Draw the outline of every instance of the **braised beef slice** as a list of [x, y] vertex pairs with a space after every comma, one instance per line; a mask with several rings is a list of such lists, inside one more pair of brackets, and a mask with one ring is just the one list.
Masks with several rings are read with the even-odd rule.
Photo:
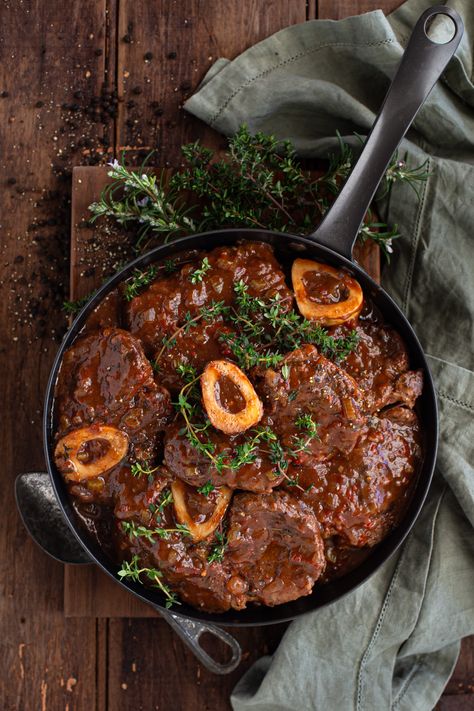
[[[423, 379], [421, 371], [409, 371], [409, 362], [407, 350], [401, 336], [391, 327], [378, 321], [378, 317], [371, 313], [359, 320], [355, 326], [359, 339], [358, 345], [343, 362], [344, 370], [354, 378], [364, 393], [366, 402], [365, 407], [370, 412], [375, 412], [392, 403], [403, 403], [412, 408], [417, 397], [421, 394]], [[342, 326], [333, 330], [334, 336], [347, 336], [348, 326]]]
[[[154, 358], [158, 356], [160, 383], [174, 391], [182, 386], [181, 380], [176, 371], [176, 365], [182, 362], [188, 362], [201, 372], [209, 361], [224, 357], [228, 352], [227, 347], [218, 340], [222, 330], [232, 331], [231, 324], [225, 324], [221, 316], [208, 325], [201, 319], [177, 334], [178, 329], [185, 325], [189, 319], [199, 316], [201, 307], [217, 302], [224, 302], [228, 307], [235, 302], [234, 285], [241, 280], [246, 284], [250, 295], [268, 299], [276, 294], [280, 295], [283, 309], [291, 306], [293, 299], [292, 293], [286, 285], [284, 275], [269, 246], [262, 243], [247, 243], [232, 247], [218, 247], [207, 254], [210, 267], [194, 285], [191, 281], [192, 273], [201, 266], [202, 259], [184, 266], [175, 274], [158, 280], [128, 304], [127, 319], [130, 331], [142, 341], [147, 355]], [[168, 340], [168, 346], [163, 348], [163, 340]]]
[[107, 328], [78, 339], [65, 354], [59, 375], [56, 391], [56, 409], [58, 420], [58, 438], [70, 431], [83, 426], [98, 423], [112, 425], [126, 432], [130, 438], [131, 446], [129, 453], [130, 459], [148, 460], [154, 456], [157, 435], [165, 426], [171, 410], [169, 392], [155, 383], [152, 369], [138, 340], [128, 332], [115, 328]]
[[369, 418], [367, 431], [361, 438], [349, 456], [340, 454], [324, 462], [308, 460], [301, 466], [289, 469], [289, 475], [298, 477], [299, 484], [306, 491], [295, 490], [294, 494], [311, 505], [320, 524], [324, 538], [336, 535], [341, 536], [348, 543], [355, 546], [371, 546], [379, 542], [396, 523], [409, 494], [411, 482], [421, 457], [419, 426], [416, 414], [405, 407], [394, 407], [382, 416], [373, 416]]
[[229, 515], [228, 544], [225, 560], [239, 578], [248, 586], [247, 597], [249, 601], [270, 605], [285, 603], [310, 593], [314, 583], [320, 576], [325, 566], [324, 547], [315, 515], [305, 503], [282, 491], [259, 495], [246, 493], [235, 494]]
[[355, 446], [365, 427], [365, 418], [362, 411], [364, 398], [361, 390], [353, 379], [343, 369], [320, 354], [314, 346], [308, 345], [292, 352], [279, 364], [278, 368], [268, 370], [259, 386], [270, 420], [283, 445], [288, 449], [294, 448], [295, 439], [304, 436], [297, 424], [298, 417], [302, 415], [311, 415], [312, 419], [318, 426], [318, 436], [312, 439], [305, 452], [301, 453], [298, 461], [304, 461], [309, 458], [313, 461], [323, 461], [339, 452], [349, 454]]
[[[169, 470], [177, 477], [198, 488], [210, 480], [215, 486], [226, 485], [233, 489], [240, 489], [258, 492], [268, 492], [281, 483], [283, 478], [275, 465], [270, 459], [267, 447], [263, 444], [257, 447], [253, 461], [238, 468], [234, 469], [230, 466], [224, 466], [221, 471], [217, 470], [211, 458], [197, 450], [189, 441], [184, 430], [184, 422], [180, 420], [167, 428], [165, 438], [164, 461]], [[223, 453], [227, 455], [226, 462], [230, 465], [237, 455], [237, 447], [249, 439], [252, 435], [252, 431], [238, 435], [231, 436], [214, 430], [210, 430], [205, 434], [214, 445], [213, 457]], [[265, 419], [259, 424], [263, 426]]]

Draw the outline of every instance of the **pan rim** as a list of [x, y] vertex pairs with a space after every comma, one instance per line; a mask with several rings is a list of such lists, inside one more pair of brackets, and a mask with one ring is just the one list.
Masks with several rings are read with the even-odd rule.
[[[58, 348], [47, 383], [43, 414], [43, 442], [46, 465], [55, 495], [65, 519], [77, 540], [96, 565], [120, 585], [159, 611], [164, 605], [160, 595], [138, 584], [118, 579], [115, 565], [96, 553], [87, 535], [74, 521], [74, 512], [63, 481], [54, 464], [52, 453], [54, 390], [64, 354], [80, 334], [88, 316], [111, 291], [137, 268], [144, 268], [153, 263], [165, 259], [168, 255], [183, 252], [197, 241], [208, 241], [214, 244], [201, 244], [200, 249], [210, 249], [229, 240], [234, 243], [240, 240], [267, 242], [283, 240], [292, 248], [292, 241], [301, 246], [303, 251], [316, 250], [326, 256], [330, 263], [334, 262], [354, 273], [370, 288], [371, 295], [383, 299], [404, 325], [404, 329], [409, 333], [409, 346], [421, 360], [425, 378], [423, 396], [430, 406], [430, 449], [426, 451], [410, 501], [401, 521], [374, 549], [362, 564], [335, 581], [324, 585], [324, 589], [341, 588], [334, 595], [318, 603], [317, 595], [321, 588], [291, 603], [270, 607], [252, 605], [244, 610], [219, 613], [207, 613], [185, 604], [173, 608], [173, 613], [181, 617], [228, 627], [263, 626], [287, 622], [303, 614], [323, 608], [350, 593], [371, 577], [401, 546], [412, 529], [426, 500], [435, 468], [438, 441], [438, 409], [435, 388], [429, 366], [419, 340], [406, 317], [391, 296], [357, 264], [309, 237], [261, 229], [241, 228], [228, 228], [189, 235], [158, 246], [128, 263], [102, 285], [91, 297], [76, 316]], [[346, 581], [348, 575], [355, 579], [352, 583]], [[283, 608], [296, 607], [290, 612]]]

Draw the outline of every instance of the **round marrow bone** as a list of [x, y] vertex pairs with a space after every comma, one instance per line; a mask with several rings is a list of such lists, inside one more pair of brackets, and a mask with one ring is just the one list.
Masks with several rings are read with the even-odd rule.
[[188, 512], [185, 499], [186, 486], [181, 480], [175, 480], [171, 485], [173, 500], [176, 516], [180, 524], [186, 525], [191, 535], [192, 539], [196, 542], [203, 540], [212, 534], [218, 526], [226, 511], [232, 496], [232, 490], [225, 486], [220, 486], [215, 508], [210, 518], [202, 523], [196, 523]]
[[[296, 259], [293, 263], [291, 272], [293, 288], [300, 313], [309, 320], [317, 321], [326, 326], [338, 325], [358, 315], [363, 305], [363, 292], [358, 282], [348, 274], [332, 267], [312, 260], [302, 259]], [[310, 298], [304, 280], [311, 272], [317, 272], [340, 283], [347, 296], [341, 300], [328, 303], [320, 303]]]
[[[79, 481], [100, 476], [120, 463], [127, 453], [129, 445], [129, 440], [126, 433], [112, 426], [95, 424], [77, 429], [67, 434], [58, 441], [55, 450], [55, 460], [59, 470], [71, 481]], [[97, 440], [107, 442], [108, 447], [101, 455], [90, 462], [82, 461], [79, 452], [80, 448], [88, 442]]]
[[[263, 414], [263, 406], [247, 376], [234, 364], [225, 360], [216, 360], [208, 363], [201, 377], [201, 388], [204, 405], [211, 424], [216, 428], [227, 434], [236, 434], [244, 431], [258, 423]], [[228, 378], [238, 389], [245, 403], [243, 409], [234, 413], [224, 408], [217, 398], [216, 393], [216, 386], [220, 378]]]

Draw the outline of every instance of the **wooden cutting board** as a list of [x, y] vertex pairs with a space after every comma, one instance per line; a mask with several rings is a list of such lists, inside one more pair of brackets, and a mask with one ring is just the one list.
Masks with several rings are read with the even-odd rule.
[[[87, 222], [90, 216], [88, 206], [98, 198], [101, 192], [110, 180], [107, 175], [108, 166], [94, 167], [77, 167], [73, 169], [72, 184], [72, 200], [70, 296], [71, 300], [77, 300], [92, 292], [111, 271], [111, 265], [118, 266], [133, 256], [129, 242], [124, 235], [124, 230], [100, 222], [92, 226]], [[157, 616], [153, 609], [122, 588], [95, 565], [66, 565], [64, 573], [64, 614], [68, 617], [146, 617]], [[364, 246], [356, 248], [356, 259], [376, 281], [380, 281], [380, 253], [378, 247], [371, 242], [366, 242]]]

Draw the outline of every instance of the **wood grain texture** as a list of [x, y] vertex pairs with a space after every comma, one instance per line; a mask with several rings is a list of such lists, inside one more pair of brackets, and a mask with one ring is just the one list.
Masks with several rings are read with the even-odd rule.
[[[19, 472], [43, 467], [40, 420], [45, 382], [65, 321], [60, 304], [67, 292], [70, 209], [70, 170], [73, 165], [97, 164], [120, 146], [159, 147], [155, 163], [178, 163], [180, 143], [200, 137], [215, 148], [223, 139], [183, 112], [181, 106], [217, 56], [233, 57], [261, 38], [289, 24], [317, 17], [341, 17], [381, 7], [387, 12], [400, 4], [400, 0], [291, 0], [227, 0], [166, 0], [3, 0], [0, 40], [0, 134], [2, 177], [0, 204], [2, 238], [0, 326], [3, 337], [0, 347], [0, 392], [3, 414], [0, 438], [4, 468], [0, 489], [4, 506], [0, 526], [0, 611], [2, 668], [0, 672], [0, 710], [11, 711], [137, 711], [229, 708], [229, 691], [245, 666], [268, 649], [274, 649], [282, 633], [281, 627], [242, 631], [239, 637], [248, 655], [242, 668], [230, 679], [218, 679], [202, 673], [192, 655], [159, 619], [63, 619], [63, 575], [61, 566], [47, 558], [28, 539], [15, 512], [12, 490], [14, 476]], [[472, 638], [463, 641], [461, 658], [438, 708], [444, 711], [465, 711], [473, 708], [474, 646]], [[83, 294], [103, 275], [103, 267], [89, 254], [74, 276]], [[117, 117], [112, 94], [117, 84], [122, 98]], [[120, 244], [113, 255], [121, 260]]]
[[182, 106], [186, 98], [192, 94], [216, 59], [220, 57], [233, 58], [252, 45], [280, 29], [306, 20], [306, 0], [280, 1], [234, 0], [223, 3], [222, 0], [183, 0], [167, 2], [138, 2], [134, 0], [123, 0], [120, 6], [118, 60], [118, 83], [120, 95], [123, 99], [119, 112], [117, 134], [119, 146], [135, 147], [147, 151], [157, 148], [156, 165], [179, 165], [181, 144], [201, 138], [213, 148], [223, 144], [221, 137], [204, 124], [183, 111]]
[[13, 497], [13, 481], [18, 472], [44, 468], [41, 437], [42, 400], [48, 374], [65, 321], [60, 305], [68, 290], [70, 167], [84, 159], [76, 140], [82, 134], [91, 142], [104, 137], [108, 127], [85, 120], [79, 132], [77, 121], [82, 111], [69, 108], [78, 89], [86, 96], [99, 95], [104, 80], [106, 63], [105, 2], [86, 0], [71, 5], [66, 13], [63, 2], [2, 2], [0, 45], [0, 133], [2, 180], [0, 203], [2, 239], [0, 325], [2, 336], [0, 351], [0, 396], [2, 404], [1, 445], [2, 457], [0, 537], [1, 558], [0, 571], [1, 658], [0, 703], [1, 711], [50, 711], [94, 708], [96, 695], [96, 620], [65, 620], [63, 614], [63, 567], [43, 554], [28, 537], [18, 517]]
[[[110, 620], [109, 683], [109, 708], [118, 711], [127, 711], [132, 708], [147, 711], [175, 709], [179, 711], [226, 711], [231, 708], [229, 698], [231, 691], [244, 672], [257, 659], [274, 651], [287, 625], [276, 625], [264, 628], [228, 629], [241, 643], [243, 651], [243, 661], [237, 670], [229, 675], [217, 678], [202, 667], [163, 620], [138, 620], [128, 621]], [[216, 647], [212, 643], [212, 653], [216, 653]]]
[[[74, 168], [72, 179], [71, 240], [70, 264], [71, 272], [70, 283], [71, 287], [70, 294], [72, 300], [80, 299], [90, 293], [99, 285], [114, 263], [125, 260], [127, 255], [123, 230], [114, 230], [110, 225], [104, 230], [103, 221], [91, 226], [87, 221], [89, 214], [88, 207], [100, 194], [109, 181], [107, 166], [82, 166]], [[157, 617], [152, 608], [126, 592], [95, 566], [65, 566], [64, 589], [64, 614], [69, 617]], [[370, 241], [356, 248], [356, 256], [358, 260], [376, 281], [380, 281], [380, 256], [378, 248]]]
[[317, 12], [318, 19], [339, 19], [380, 9], [382, 9], [386, 15], [394, 10], [402, 4], [405, 0], [317, 0]]

